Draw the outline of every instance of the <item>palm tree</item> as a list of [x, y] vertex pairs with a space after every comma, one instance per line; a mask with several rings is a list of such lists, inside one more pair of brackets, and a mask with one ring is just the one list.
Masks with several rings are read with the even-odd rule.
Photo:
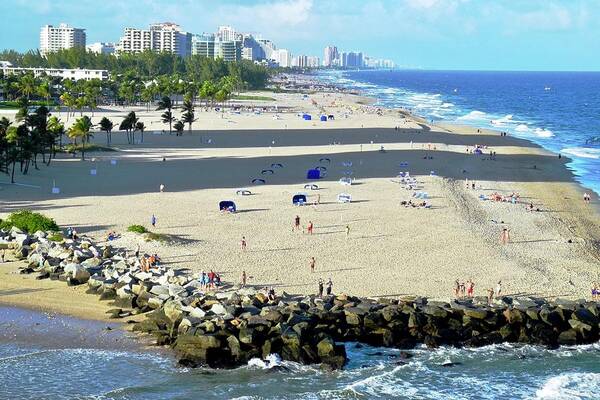
[[179, 120], [174, 124], [174, 128], [175, 128], [177, 132], [176, 136], [181, 136], [185, 127], [184, 122], [180, 120]]
[[46, 79], [38, 86], [37, 91], [39, 96], [45, 98], [46, 100], [46, 106], [49, 107], [49, 99], [51, 95], [51, 90], [49, 81]]
[[192, 100], [188, 98], [184, 101], [182, 109], [183, 111], [182, 118], [182, 122], [187, 123], [189, 126], [189, 131], [191, 134], [192, 126], [192, 125], [195, 120], [194, 106]]
[[111, 133], [114, 126], [113, 122], [108, 119], [107, 117], [103, 117], [99, 123], [100, 130], [106, 132], [107, 143], [107, 147], [111, 142]]
[[63, 123], [55, 116], [51, 116], [48, 120], [47, 125], [47, 129], [54, 137], [59, 139], [59, 148], [62, 148], [62, 138], [65, 132], [65, 128]]
[[138, 119], [134, 111], [127, 114], [127, 115], [121, 123], [119, 127], [120, 130], [125, 130], [127, 134], [127, 138], [128, 144], [135, 143], [134, 138], [136, 126]]
[[22, 95], [27, 97], [28, 101], [32, 93], [36, 93], [36, 81], [33, 75], [28, 73], [22, 76], [21, 77], [18, 82], [19, 91]]
[[93, 135], [91, 135], [90, 131], [93, 126], [91, 119], [87, 116], [82, 116], [75, 121], [74, 125], [70, 128], [68, 133], [69, 137], [74, 139], [81, 138], [82, 143], [81, 160], [85, 160], [85, 145]]
[[175, 119], [172, 114], [172, 110], [173, 104], [169, 96], [163, 96], [159, 102], [158, 101], [158, 106], [157, 110], [167, 110], [161, 115], [163, 123], [169, 123], [169, 133], [172, 134], [172, 123]]
[[144, 123], [140, 121], [141, 122], [137, 122], [135, 126], [135, 130], [139, 130], [141, 133], [141, 141], [143, 144], [144, 138], [144, 136], [143, 136], [145, 128], [145, 124]]

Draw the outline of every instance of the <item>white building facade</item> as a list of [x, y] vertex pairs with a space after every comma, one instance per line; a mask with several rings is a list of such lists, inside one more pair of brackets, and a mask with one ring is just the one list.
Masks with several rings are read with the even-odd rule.
[[114, 43], [102, 42], [98, 42], [86, 46], [87, 51], [98, 54], [113, 54], [115, 53], [115, 49], [116, 47]]
[[56, 52], [60, 50], [76, 47], [86, 48], [86, 36], [85, 29], [72, 27], [64, 23], [62, 23], [57, 26], [50, 25], [46, 25], [41, 28], [40, 37], [40, 53], [44, 56], [52, 52]]
[[77, 69], [45, 68], [24, 68], [11, 66], [10, 63], [6, 64], [0, 63], [0, 70], [4, 75], [23, 74], [30, 73], [37, 77], [46, 76], [55, 77], [59, 77], [63, 79], [69, 79], [74, 81], [81, 80], [90, 80], [94, 79], [103, 80], [107, 80], [109, 77], [107, 70]]
[[179, 55], [185, 57], [191, 55], [192, 41], [192, 34], [182, 31], [179, 25], [167, 22], [165, 23], [159, 23], [150, 25], [149, 29], [125, 28], [124, 33], [120, 40], [117, 50], [118, 53], [139, 53], [145, 51], [166, 52]]

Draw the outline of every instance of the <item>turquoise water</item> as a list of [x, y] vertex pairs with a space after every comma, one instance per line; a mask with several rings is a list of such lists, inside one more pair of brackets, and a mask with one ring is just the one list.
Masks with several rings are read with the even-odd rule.
[[[414, 357], [399, 365], [398, 351], [348, 345], [350, 361], [346, 369], [340, 372], [322, 372], [316, 367], [275, 361], [276, 368], [269, 368], [261, 360], [254, 360], [247, 366], [227, 371], [195, 370], [177, 367], [172, 359], [147, 353], [90, 349], [58, 349], [10, 344], [0, 344], [0, 398], [5, 399], [227, 399], [392, 399], [597, 399], [600, 388], [600, 345], [586, 346], [549, 351], [534, 347], [496, 346], [474, 350], [440, 349], [433, 351], [423, 349], [413, 350]], [[449, 360], [457, 365], [446, 367], [441, 365]]]

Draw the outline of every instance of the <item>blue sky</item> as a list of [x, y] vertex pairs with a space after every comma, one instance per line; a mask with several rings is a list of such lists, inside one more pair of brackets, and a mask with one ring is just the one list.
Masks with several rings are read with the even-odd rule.
[[88, 43], [99, 41], [118, 41], [124, 26], [144, 27], [153, 22], [172, 21], [180, 24], [185, 30], [195, 33], [214, 31], [218, 25], [230, 24], [240, 31], [259, 33], [272, 40], [280, 47], [290, 49], [293, 54], [322, 55], [324, 45], [334, 44], [343, 50], [361, 50], [375, 57], [392, 59], [404, 67], [438, 69], [549, 70], [600, 70], [600, 0], [219, 0], [0, 0], [0, 49], [11, 48], [22, 50], [37, 48], [41, 25], [63, 22], [87, 29]]

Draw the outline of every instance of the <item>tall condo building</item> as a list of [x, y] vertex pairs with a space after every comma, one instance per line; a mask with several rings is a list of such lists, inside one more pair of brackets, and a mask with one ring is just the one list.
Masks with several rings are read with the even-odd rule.
[[338, 50], [336, 46], [329, 46], [325, 47], [324, 52], [323, 64], [325, 67], [329, 67], [335, 65], [336, 65], [337, 60], [339, 60], [339, 55]]
[[189, 32], [184, 32], [179, 25], [170, 22], [151, 24], [148, 30], [132, 28], [125, 28], [124, 33], [120, 40], [118, 48], [118, 52], [123, 53], [139, 53], [147, 50], [159, 52], [166, 52], [185, 57], [191, 55], [192, 40], [192, 36]]
[[219, 26], [217, 34], [217, 38], [221, 41], [235, 41], [236, 39], [236, 31], [230, 26]]
[[85, 48], [86, 44], [86, 36], [85, 29], [79, 28], [74, 28], [64, 23], [62, 23], [56, 27], [52, 25], [46, 25], [41, 28], [40, 37], [40, 45], [39, 49], [41, 54], [45, 56], [47, 54], [51, 52], [55, 52], [63, 49], [67, 49], [75, 47], [80, 47]]
[[209, 58], [214, 59], [215, 55], [215, 34], [210, 34], [204, 33], [200, 35], [192, 35], [192, 46], [191, 51], [192, 55], [198, 55]]

